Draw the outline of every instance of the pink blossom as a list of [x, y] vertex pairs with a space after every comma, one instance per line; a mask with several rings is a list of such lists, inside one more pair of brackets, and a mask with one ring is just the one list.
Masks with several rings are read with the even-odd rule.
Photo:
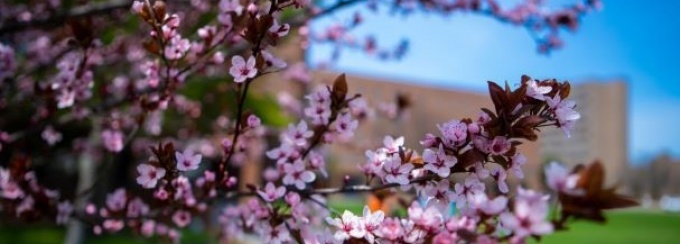
[[250, 128], [256, 128], [260, 126], [261, 125], [261, 121], [260, 118], [255, 115], [249, 115], [247, 119], [247, 126]]
[[173, 222], [179, 227], [182, 228], [188, 226], [191, 221], [191, 214], [188, 212], [183, 210], [179, 210], [175, 212], [172, 217]]
[[387, 153], [398, 153], [400, 147], [404, 146], [404, 137], [400, 137], [396, 138], [396, 139], [390, 136], [385, 136], [383, 140], [383, 145], [386, 150]]
[[473, 208], [478, 210], [482, 212], [487, 215], [496, 215], [501, 213], [506, 207], [508, 202], [508, 198], [504, 196], [498, 196], [492, 200], [488, 198], [485, 192], [476, 192], [478, 193], [471, 194], [468, 198], [469, 205]]
[[354, 238], [363, 238], [366, 233], [362, 226], [360, 218], [348, 211], [346, 209], [340, 218], [336, 218], [334, 219], [327, 216], [326, 221], [330, 226], [336, 227], [338, 229], [334, 235], [335, 240], [342, 241], [348, 240], [353, 237]]
[[124, 225], [124, 223], [122, 220], [114, 219], [108, 219], [110, 220], [105, 220], [102, 225], [104, 229], [110, 232], [117, 232], [123, 229]]
[[319, 170], [319, 171], [323, 177], [328, 178], [328, 174], [326, 170], [325, 164], [324, 155], [321, 154], [314, 151], [311, 151], [308, 156], [310, 167], [310, 169], [315, 170]]
[[385, 161], [386, 161], [387, 157], [384, 150], [373, 151], [367, 150], [365, 153], [367, 160], [365, 164], [360, 166], [360, 170], [365, 174], [369, 176], [382, 176], [383, 174], [382, 168]]
[[546, 98], [545, 94], [549, 93], [552, 89], [552, 87], [548, 86], [539, 86], [537, 82], [535, 80], [531, 80], [527, 82], [527, 85], [526, 96], [531, 97], [538, 100], [545, 100]]
[[228, 72], [234, 77], [234, 82], [240, 83], [244, 82], [247, 78], [253, 78], [257, 75], [258, 71], [255, 66], [256, 62], [255, 58], [250, 56], [246, 62], [242, 56], [237, 55], [232, 57], [232, 66]]
[[511, 148], [511, 144], [506, 137], [502, 136], [497, 136], [490, 142], [489, 147], [489, 151], [490, 151], [492, 155], [502, 155], [508, 152]]
[[141, 198], [137, 197], [132, 200], [128, 203], [126, 216], [129, 218], [135, 218], [146, 215], [150, 211], [149, 207]]
[[286, 191], [285, 187], [283, 186], [276, 187], [272, 182], [268, 182], [263, 190], [258, 190], [257, 192], [259, 196], [263, 199], [268, 202], [272, 202], [280, 198], [285, 195]]
[[312, 124], [317, 125], [323, 125], [327, 124], [331, 115], [331, 113], [330, 104], [320, 103], [311, 103], [310, 106], [304, 109], [304, 112], [307, 117], [311, 118], [312, 122]]
[[273, 228], [268, 224], [264, 224], [261, 231], [263, 235], [263, 242], [266, 243], [279, 244], [284, 243], [288, 243], [292, 240], [288, 229], [285, 224], [281, 224]]
[[468, 196], [479, 193], [483, 193], [485, 187], [483, 183], [474, 175], [470, 175], [465, 180], [464, 184], [456, 183], [454, 187], [455, 194], [455, 199], [457, 208], [460, 209], [464, 208], [468, 203]]
[[286, 23], [286, 24], [281, 25], [277, 22], [279, 21], [275, 19], [273, 24], [272, 25], [269, 29], [269, 33], [274, 37], [276, 38], [280, 38], [285, 36], [289, 33], [290, 27], [290, 25]]
[[428, 148], [424, 151], [423, 155], [423, 159], [426, 163], [424, 169], [428, 170], [438, 175], [443, 178], [448, 177], [450, 173], [451, 169], [457, 162], [457, 158], [451, 155], [447, 155], [443, 148], [443, 145], [439, 145], [437, 152]]
[[428, 206], [434, 206], [440, 210], [440, 211], [444, 212], [448, 209], [449, 205], [455, 198], [455, 193], [450, 190], [450, 183], [448, 179], [444, 179], [434, 184], [428, 184], [424, 191], [428, 198], [427, 200]]
[[540, 201], [528, 201], [520, 197], [515, 199], [514, 206], [514, 213], [509, 213], [507, 212], [500, 215], [500, 219], [503, 226], [513, 232], [514, 238], [521, 239], [533, 235], [545, 235], [553, 232], [553, 227], [547, 217], [548, 212], [547, 203], [547, 199]]
[[178, 170], [181, 171], [189, 171], [198, 169], [199, 165], [200, 164], [202, 159], [202, 155], [200, 154], [194, 154], [190, 149], [186, 149], [183, 153], [177, 152], [175, 152], [175, 154], [177, 165], [176, 165]]
[[428, 206], [424, 210], [415, 200], [407, 210], [408, 216], [413, 223], [426, 231], [434, 231], [439, 229], [444, 222], [444, 218], [441, 212], [438, 208], [432, 206]]
[[557, 119], [559, 124], [558, 126], [562, 128], [566, 135], [569, 137], [571, 136], [570, 131], [572, 130], [576, 120], [580, 119], [581, 115], [577, 112], [575, 110], [576, 105], [574, 101], [562, 100], [558, 93], [554, 98], [546, 98], [546, 102], [547, 102], [554, 115]]
[[345, 113], [341, 115], [340, 115], [335, 122], [334, 127], [335, 131], [339, 134], [341, 138], [347, 139], [351, 138], [354, 134], [354, 131], [357, 129], [358, 125], [358, 121], [354, 120], [351, 114], [349, 113]]
[[52, 146], [62, 140], [62, 134], [55, 130], [54, 129], [53, 127], [48, 125], [43, 131], [41, 135], [44, 140], [48, 143], [48, 145]]
[[154, 220], [147, 220], [143, 222], [141, 227], [140, 230], [141, 234], [146, 237], [150, 237], [153, 236], [155, 230], [155, 226], [156, 224]]
[[474, 170], [474, 172], [478, 179], [482, 180], [488, 178], [490, 174], [489, 170], [487, 170], [482, 162], [476, 162], [473, 168]]
[[124, 146], [123, 135], [119, 130], [113, 130], [107, 129], [102, 132], [102, 137], [103, 143], [105, 148], [111, 152], [121, 152]]
[[267, 157], [271, 159], [276, 160], [278, 164], [282, 164], [290, 160], [295, 160], [299, 158], [300, 157], [300, 153], [297, 148], [293, 145], [288, 143], [284, 143], [278, 147], [266, 152]]
[[57, 210], [56, 223], [60, 225], [63, 225], [67, 223], [70, 219], [71, 214], [73, 213], [74, 209], [73, 205], [70, 202], [66, 201], [62, 201], [64, 202], [60, 202], [57, 206]]
[[106, 205], [110, 211], [118, 211], [124, 209], [127, 202], [127, 194], [125, 189], [123, 188], [118, 188], [117, 190], [112, 193], [108, 194], [106, 200]]
[[386, 218], [383, 222], [379, 231], [379, 236], [380, 236], [385, 240], [392, 242], [396, 242], [398, 240], [403, 236], [404, 232], [401, 222], [398, 218]]
[[401, 159], [399, 155], [395, 154], [388, 159], [383, 165], [383, 173], [384, 179], [383, 177], [385, 183], [396, 183], [402, 185], [406, 185], [410, 182], [408, 177], [411, 171], [415, 167], [410, 163], [402, 164]]
[[157, 184], [158, 180], [162, 179], [165, 176], [166, 170], [162, 168], [157, 168], [154, 166], [146, 164], [140, 164], [137, 169], [139, 175], [137, 178], [137, 183], [143, 187], [148, 189], [155, 188]]
[[556, 191], [561, 192], [559, 193], [575, 194], [577, 193], [576, 186], [579, 178], [579, 174], [572, 174], [562, 165], [556, 162], [551, 162], [545, 169], [546, 182], [549, 188]]
[[239, 0], [220, 0], [218, 7], [223, 12], [232, 12], [237, 14], [235, 15], [241, 15], [244, 9], [245, 8], [241, 5]]
[[265, 61], [265, 65], [266, 63], [267, 67], [271, 67], [279, 69], [285, 68], [288, 65], [282, 60], [277, 58], [272, 54], [271, 53], [266, 51], [262, 51], [262, 55]]
[[496, 180], [498, 187], [499, 191], [502, 193], [508, 193], [509, 190], [506, 181], [507, 175], [504, 169], [500, 166], [496, 165], [496, 166], [491, 168], [490, 173], [491, 176]]
[[289, 124], [286, 132], [282, 136], [282, 141], [298, 146], [304, 146], [307, 144], [307, 140], [313, 136], [314, 132], [309, 130], [306, 122], [302, 119], [295, 127], [293, 124]]
[[142, 12], [145, 5], [143, 1], [134, 1], [131, 8], [131, 11], [136, 13], [140, 13]]
[[16, 64], [14, 51], [10, 46], [0, 43], [0, 81], [1, 81], [8, 77], [12, 75], [12, 74], [16, 68]]
[[372, 214], [368, 206], [364, 206], [363, 215], [360, 220], [363, 229], [365, 233], [364, 238], [370, 243], [374, 243], [375, 239], [375, 236], [379, 230], [382, 223], [384, 219], [384, 213], [379, 210], [373, 213]]
[[294, 185], [301, 190], [305, 188], [306, 184], [314, 181], [316, 177], [314, 173], [305, 169], [304, 161], [298, 160], [293, 163], [286, 163], [283, 168], [285, 173], [285, 175], [283, 179], [283, 183], [287, 185]]
[[167, 46], [165, 47], [164, 54], [167, 59], [172, 60], [177, 60], [183, 57], [191, 48], [191, 43], [186, 39], [181, 38], [181, 36], [177, 35], [175, 35], [169, 42]]
[[527, 160], [525, 156], [519, 153], [517, 153], [511, 157], [509, 172], [513, 173], [516, 177], [522, 179], [524, 176], [521, 166], [525, 164]]
[[467, 125], [459, 120], [452, 120], [441, 125], [438, 125], [439, 130], [444, 137], [445, 141], [448, 145], [457, 145], [465, 141], [467, 137]]

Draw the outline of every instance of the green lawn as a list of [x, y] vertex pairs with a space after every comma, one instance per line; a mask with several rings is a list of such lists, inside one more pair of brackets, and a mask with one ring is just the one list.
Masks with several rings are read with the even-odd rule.
[[640, 210], [627, 210], [625, 211], [611, 212], [607, 214], [608, 221], [605, 225], [581, 221], [577, 221], [573, 222], [569, 225], [571, 229], [565, 232], [560, 232], [543, 239], [542, 243], [618, 243], [680, 243], [680, 214], [675, 214], [656, 212], [644, 212]]
[[[603, 225], [582, 221], [575, 221], [569, 225], [571, 230], [555, 234], [543, 239], [540, 243], [570, 243], [642, 243], [646, 244], [669, 243], [680, 243], [680, 214], [674, 214], [636, 210], [612, 212], [608, 214], [608, 223]], [[34, 228], [0, 227], [0, 243], [24, 243], [41, 244], [62, 243], [64, 234], [61, 229], [49, 228]], [[148, 243], [145, 239], [128, 235], [106, 236], [88, 238], [87, 243]], [[206, 236], [196, 233], [184, 233], [183, 243], [211, 243]], [[337, 209], [347, 208], [360, 213], [362, 205], [358, 204], [342, 203], [344, 204], [331, 204]]]

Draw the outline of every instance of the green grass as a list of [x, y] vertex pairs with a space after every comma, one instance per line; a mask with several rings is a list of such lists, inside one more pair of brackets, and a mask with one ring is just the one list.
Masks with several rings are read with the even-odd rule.
[[652, 243], [680, 243], [680, 214], [676, 214], [635, 210], [629, 210], [627, 211], [610, 212], [607, 215], [608, 220], [606, 224], [600, 224], [583, 221], [574, 221], [569, 224], [570, 229], [564, 232], [560, 232], [545, 238], [540, 242], [549, 244], [556, 243]]

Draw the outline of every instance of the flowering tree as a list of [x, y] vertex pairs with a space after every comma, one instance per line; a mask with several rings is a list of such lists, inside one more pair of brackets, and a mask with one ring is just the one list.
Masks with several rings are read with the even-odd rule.
[[[552, 196], [524, 188], [510, 189], [505, 180], [511, 175], [522, 179], [522, 166], [527, 160], [516, 150], [525, 140], [535, 141], [540, 127], [560, 127], [568, 134], [580, 116], [569, 97], [570, 84], [553, 80], [536, 80], [524, 75], [515, 89], [489, 82], [489, 91], [494, 108], [482, 108], [478, 118], [455, 119], [438, 125], [439, 133], [423, 135], [421, 151], [404, 147], [404, 138], [385, 137], [382, 146], [366, 152], [367, 161], [359, 166], [365, 177], [365, 184], [321, 188], [316, 185], [328, 175], [320, 146], [333, 143], [350, 143], [359, 122], [365, 120], [368, 107], [361, 94], [353, 94], [343, 74], [330, 85], [311, 87], [309, 74], [303, 64], [290, 65], [272, 53], [277, 44], [294, 41], [304, 49], [310, 42], [330, 43], [339, 49], [357, 49], [384, 59], [402, 57], [406, 44], [393, 49], [379, 47], [373, 37], [361, 42], [351, 37], [351, 30], [363, 21], [357, 13], [349, 23], [336, 23], [323, 30], [310, 30], [308, 22], [348, 6], [364, 4], [372, 8], [387, 8], [406, 15], [418, 11], [446, 15], [466, 11], [527, 28], [543, 53], [562, 46], [557, 35], [562, 28], [577, 29], [579, 16], [599, 6], [597, 1], [585, 1], [552, 13], [541, 10], [542, 1], [527, 1], [507, 10], [492, 0], [420, 1], [301, 1], [282, 0], [260, 1], [127, 1], [113, 0], [105, 1], [11, 1], [0, 3], [0, 114], [0, 143], [1, 147], [0, 190], [1, 215], [13, 221], [49, 220], [61, 225], [71, 223], [70, 231], [86, 225], [94, 234], [117, 233], [126, 228], [142, 236], [179, 242], [181, 230], [200, 220], [220, 230], [219, 239], [224, 242], [235, 241], [252, 232], [268, 243], [385, 243], [522, 242], [564, 229], [569, 220], [578, 217], [603, 222], [602, 210], [631, 206], [636, 203], [602, 186], [604, 172], [599, 162], [570, 171], [557, 164], [550, 164], [545, 173]], [[278, 131], [271, 116], [288, 107], [253, 98], [251, 86], [264, 76], [281, 74], [281, 78], [310, 85], [305, 107], [295, 111], [291, 124]], [[379, 191], [401, 196], [408, 210], [405, 216], [387, 216], [382, 211], [365, 208], [362, 216], [328, 207], [327, 195]], [[244, 164], [268, 162], [275, 167], [263, 174], [264, 183], [240, 189], [238, 171]], [[115, 169], [134, 168], [133, 184], [110, 179]], [[46, 172], [74, 168], [79, 180], [71, 181]], [[278, 132], [278, 140], [264, 152], [261, 143]], [[451, 203], [458, 213], [448, 213]], [[267, 160], [257, 160], [264, 153]]]

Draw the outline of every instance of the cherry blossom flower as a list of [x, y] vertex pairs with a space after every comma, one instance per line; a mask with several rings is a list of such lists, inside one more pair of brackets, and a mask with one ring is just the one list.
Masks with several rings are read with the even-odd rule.
[[260, 126], [261, 125], [261, 121], [260, 118], [255, 115], [249, 115], [247, 119], [247, 126], [250, 128], [256, 128]]
[[68, 201], [63, 201], [58, 204], [57, 209], [56, 223], [60, 225], [67, 224], [70, 219], [71, 214], [73, 213], [74, 209], [73, 205]]
[[446, 154], [443, 148], [443, 145], [439, 145], [437, 152], [428, 148], [423, 153], [423, 159], [426, 163], [424, 169], [428, 170], [438, 175], [443, 178], [448, 177], [450, 173], [451, 169], [457, 162], [457, 158]]
[[10, 46], [0, 43], [0, 81], [5, 79], [5, 78], [11, 76], [14, 71], [16, 68], [15, 56], [14, 51]]
[[102, 132], [102, 138], [104, 146], [108, 151], [113, 152], [119, 152], [123, 150], [124, 144], [123, 137], [123, 133], [118, 130], [113, 130], [107, 129]]
[[146, 164], [140, 164], [137, 169], [139, 175], [137, 178], [137, 183], [143, 187], [148, 189], [155, 188], [157, 184], [158, 180], [162, 179], [165, 176], [166, 170], [162, 168], [158, 168], [152, 165]]
[[134, 1], [131, 7], [131, 11], [135, 13], [140, 13], [142, 12], [145, 5], [143, 1]]
[[308, 156], [309, 160], [310, 168], [312, 170], [319, 170], [319, 171], [324, 178], [328, 178], [328, 174], [326, 170], [324, 156], [321, 154], [314, 151], [311, 151]]
[[465, 180], [464, 184], [456, 183], [454, 187], [455, 194], [455, 200], [457, 208], [460, 209], [464, 208], [468, 202], [467, 198], [470, 195], [478, 193], [483, 193], [485, 187], [483, 183], [474, 175], [470, 175]]
[[282, 141], [287, 142], [293, 145], [300, 146], [304, 146], [307, 144], [307, 140], [313, 136], [314, 132], [309, 130], [306, 122], [302, 119], [295, 127], [293, 124], [289, 124], [286, 132], [282, 136]]
[[165, 47], [164, 54], [167, 59], [172, 60], [177, 60], [183, 57], [191, 48], [191, 43], [186, 39], [181, 38], [181, 36], [177, 35], [175, 35], [169, 42], [167, 46]]
[[478, 193], [471, 194], [468, 198], [469, 205], [473, 208], [478, 210], [482, 212], [487, 215], [496, 215], [501, 213], [506, 208], [508, 201], [507, 197], [503, 196], [498, 196], [492, 200], [488, 198], [485, 192], [476, 192]]
[[267, 67], [271, 67], [279, 69], [282, 69], [286, 67], [288, 65], [282, 60], [277, 58], [272, 54], [271, 53], [266, 51], [262, 51], [262, 55], [265, 61], [265, 63]]
[[190, 149], [186, 149], [183, 153], [177, 152], [175, 152], [175, 154], [177, 165], [177, 169], [180, 171], [189, 171], [198, 169], [199, 165], [200, 164], [202, 159], [202, 155], [200, 154], [194, 154]]
[[62, 140], [62, 134], [57, 131], [51, 126], [47, 126], [43, 131], [41, 135], [44, 140], [48, 143], [48, 145], [52, 146]]
[[269, 34], [276, 38], [280, 38], [285, 36], [289, 33], [290, 27], [290, 25], [286, 23], [286, 24], [281, 25], [277, 22], [279, 21], [275, 19], [273, 24], [272, 25], [269, 29]]
[[491, 168], [490, 173], [490, 174], [494, 179], [497, 183], [499, 191], [502, 193], [508, 193], [509, 190], [506, 181], [507, 175], [504, 169], [500, 166], [496, 165], [496, 166]]
[[476, 162], [473, 168], [474, 170], [474, 172], [478, 179], [482, 180], [488, 178], [490, 174], [489, 170], [487, 170], [482, 162]]
[[514, 153], [516, 154], [511, 157], [510, 164], [510, 168], [507, 170], [512, 173], [513, 173], [516, 177], [520, 179], [524, 178], [524, 175], [521, 166], [525, 164], [527, 160], [525, 156], [519, 153]]
[[437, 125], [441, 133], [445, 137], [447, 145], [457, 145], [466, 140], [467, 136], [467, 125], [459, 120], [452, 120], [441, 125]]
[[153, 236], [153, 235], [155, 231], [156, 222], [153, 220], [147, 220], [143, 222], [142, 225], [140, 229], [142, 236], [149, 237]]
[[361, 219], [349, 211], [345, 210], [341, 217], [342, 218], [333, 218], [327, 217], [326, 221], [329, 225], [338, 228], [334, 235], [335, 240], [342, 241], [348, 240], [351, 238], [358, 238], [360, 239], [364, 237], [366, 233], [362, 226]]
[[577, 112], [575, 110], [576, 105], [574, 101], [562, 100], [558, 93], [552, 98], [546, 98], [546, 101], [553, 112], [558, 121], [559, 125], [563, 130], [568, 137], [571, 136], [570, 132], [573, 128], [574, 124], [576, 120], [580, 119], [581, 115]]
[[552, 91], [552, 87], [548, 86], [541, 86], [534, 80], [529, 80], [527, 83], [526, 96], [531, 97], [538, 100], [545, 100], [546, 98], [545, 94], [550, 93], [548, 92]]
[[358, 125], [358, 121], [354, 120], [351, 114], [349, 113], [345, 113], [341, 115], [340, 115], [335, 122], [334, 126], [335, 130], [340, 136], [341, 138], [348, 139], [352, 137]]
[[258, 71], [255, 66], [256, 62], [255, 58], [251, 56], [246, 62], [242, 56], [237, 55], [232, 57], [232, 66], [228, 72], [234, 77], [234, 82], [239, 83], [243, 82], [249, 78], [253, 78], [257, 75]]
[[287, 243], [292, 240], [288, 229], [285, 224], [281, 224], [273, 228], [268, 224], [264, 224], [261, 231], [263, 235], [263, 243], [269, 243], [276, 244]]
[[500, 215], [500, 219], [503, 227], [509, 229], [517, 240], [519, 240], [532, 235], [545, 235], [553, 232], [553, 227], [547, 217], [548, 212], [547, 203], [547, 199], [540, 201], [528, 201], [521, 197], [517, 197], [514, 202], [514, 210], [512, 214], [507, 212]]
[[390, 136], [385, 136], [383, 140], [383, 144], [385, 149], [388, 150], [385, 152], [390, 153], [397, 153], [399, 152], [399, 148], [403, 146], [404, 144], [404, 137], [400, 137], [396, 138], [396, 139]]
[[314, 173], [305, 169], [304, 161], [298, 160], [293, 163], [286, 163], [283, 167], [285, 175], [283, 179], [283, 183], [287, 185], [295, 185], [298, 189], [302, 190], [306, 187], [306, 183], [310, 183], [314, 181], [316, 177]]
[[364, 238], [370, 243], [374, 243], [376, 236], [384, 219], [384, 213], [379, 210], [373, 213], [372, 214], [368, 206], [364, 206], [363, 215], [360, 220], [362, 227], [365, 233]]
[[384, 179], [383, 177], [384, 182], [389, 183], [396, 183], [401, 185], [405, 185], [409, 184], [409, 179], [408, 177], [411, 171], [414, 167], [414, 165], [410, 163], [402, 164], [401, 159], [399, 155], [395, 154], [390, 157], [383, 165], [383, 173]]
[[497, 136], [490, 142], [489, 147], [489, 151], [490, 151], [492, 155], [502, 155], [509, 151], [511, 148], [511, 144], [506, 137], [501, 136]]
[[258, 190], [257, 192], [259, 196], [263, 199], [268, 202], [272, 202], [280, 198], [285, 195], [286, 191], [286, 189], [284, 186], [276, 187], [272, 182], [268, 182], [263, 190]]
[[267, 157], [271, 159], [276, 160], [278, 164], [282, 164], [290, 160], [295, 160], [299, 158], [300, 157], [300, 153], [294, 145], [288, 143], [284, 143], [278, 147], [266, 152]]
[[218, 7], [223, 12], [232, 12], [236, 14], [237, 15], [241, 15], [244, 9], [245, 8], [241, 5], [239, 0], [220, 0]]
[[450, 183], [448, 179], [444, 179], [434, 184], [428, 184], [424, 191], [428, 198], [427, 201], [427, 206], [434, 206], [443, 212], [446, 212], [448, 208], [451, 201], [455, 200], [456, 197], [454, 192], [450, 190]]
[[545, 169], [544, 174], [545, 172], [547, 186], [551, 189], [561, 193], [570, 194], [578, 194], [579, 191], [575, 188], [579, 178], [579, 174], [571, 174], [564, 166], [559, 163], [555, 162], [551, 162]]
[[373, 151], [367, 150], [365, 153], [367, 160], [365, 164], [359, 167], [365, 175], [372, 176], [377, 176], [382, 177], [383, 173], [382, 169], [383, 165], [387, 158], [387, 156], [384, 150]]
[[146, 215], [149, 211], [149, 207], [141, 198], [137, 197], [132, 200], [128, 203], [126, 216], [129, 218], [135, 218]]
[[404, 232], [400, 219], [396, 218], [385, 218], [383, 222], [379, 231], [379, 235], [381, 238], [390, 242], [397, 242], [404, 234]]
[[118, 188], [118, 189], [114, 191], [114, 192], [107, 195], [106, 201], [106, 205], [110, 211], [118, 211], [124, 209], [127, 201], [127, 194], [125, 189], [123, 188]]
[[174, 223], [180, 228], [188, 226], [191, 221], [191, 215], [189, 212], [182, 210], [177, 210], [172, 216], [173, 223]]
[[415, 200], [407, 210], [408, 215], [409, 219], [413, 222], [413, 224], [427, 231], [434, 231], [439, 229], [444, 222], [444, 218], [440, 210], [433, 206], [429, 206], [423, 209]]

